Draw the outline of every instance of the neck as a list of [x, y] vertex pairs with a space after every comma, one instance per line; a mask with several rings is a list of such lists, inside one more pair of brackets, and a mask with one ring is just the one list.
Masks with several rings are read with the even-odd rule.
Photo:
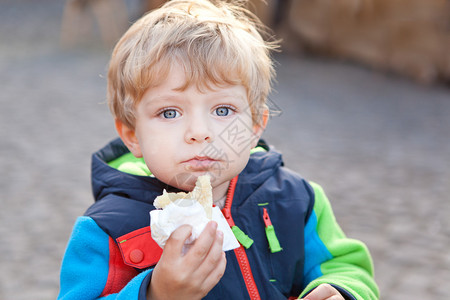
[[221, 202], [225, 202], [226, 197], [228, 190], [228, 186], [229, 188], [230, 181], [227, 181], [213, 188], [213, 192], [212, 190], [213, 196], [213, 201], [216, 205]]

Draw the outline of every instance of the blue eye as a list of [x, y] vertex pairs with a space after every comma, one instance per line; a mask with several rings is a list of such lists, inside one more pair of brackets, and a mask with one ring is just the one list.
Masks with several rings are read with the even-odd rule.
[[171, 109], [169, 109], [162, 112], [163, 117], [167, 119], [171, 119], [175, 118], [179, 116], [179, 113], [175, 110]]
[[230, 112], [230, 109], [227, 107], [220, 107], [216, 109], [215, 112], [217, 116], [228, 116]]

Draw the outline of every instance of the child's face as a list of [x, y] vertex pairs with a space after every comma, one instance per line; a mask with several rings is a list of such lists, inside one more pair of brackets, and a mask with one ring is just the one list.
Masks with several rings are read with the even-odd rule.
[[136, 108], [136, 124], [134, 132], [125, 128], [117, 126], [122, 138], [135, 156], [144, 158], [150, 170], [159, 180], [183, 190], [191, 190], [194, 186], [197, 177], [204, 174], [210, 174], [212, 183], [214, 199], [217, 199], [225, 195], [230, 180], [242, 171], [248, 162], [250, 151], [256, 144], [262, 132], [263, 128], [252, 123], [252, 118], [247, 97], [246, 89], [242, 85], [222, 87], [216, 87], [212, 90], [199, 91], [195, 84], [182, 91], [176, 89], [185, 84], [185, 76], [181, 67], [176, 66], [171, 69], [167, 78], [161, 85], [147, 90], [142, 99]]

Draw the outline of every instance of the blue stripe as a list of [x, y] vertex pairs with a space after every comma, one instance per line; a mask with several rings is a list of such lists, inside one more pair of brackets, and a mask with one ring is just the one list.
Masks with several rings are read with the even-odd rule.
[[109, 266], [109, 238], [107, 234], [103, 232], [91, 218], [87, 217], [79, 217], [76, 222], [62, 263], [62, 267], [60, 275], [61, 284], [58, 299], [92, 299], [98, 297], [103, 290], [107, 281]]
[[304, 287], [306, 284], [323, 275], [320, 267], [322, 263], [333, 258], [333, 257], [326, 247], [322, 240], [320, 238], [317, 232], [317, 216], [313, 210], [305, 227], [305, 253], [304, 276]]

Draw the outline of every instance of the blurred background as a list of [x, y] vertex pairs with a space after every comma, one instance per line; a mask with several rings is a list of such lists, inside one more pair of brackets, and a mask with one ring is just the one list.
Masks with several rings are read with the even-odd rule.
[[[263, 138], [283, 152], [287, 166], [323, 186], [331, 201], [337, 218], [347, 235], [365, 241], [373, 256], [377, 280], [383, 299], [443, 299], [448, 297], [447, 287], [450, 280], [450, 102], [449, 0], [321, 0], [269, 1], [266, 6], [255, 0], [249, 5], [283, 40], [282, 52], [276, 54], [278, 80], [270, 99], [272, 109], [280, 111], [271, 118]], [[129, 25], [146, 11], [158, 5], [160, 1], [122, 0], [63, 1], [57, 0], [0, 0], [0, 266], [0, 299], [55, 299], [59, 288], [59, 267], [74, 221], [93, 201], [90, 189], [90, 155], [116, 136], [105, 99], [107, 65], [113, 44]]]

